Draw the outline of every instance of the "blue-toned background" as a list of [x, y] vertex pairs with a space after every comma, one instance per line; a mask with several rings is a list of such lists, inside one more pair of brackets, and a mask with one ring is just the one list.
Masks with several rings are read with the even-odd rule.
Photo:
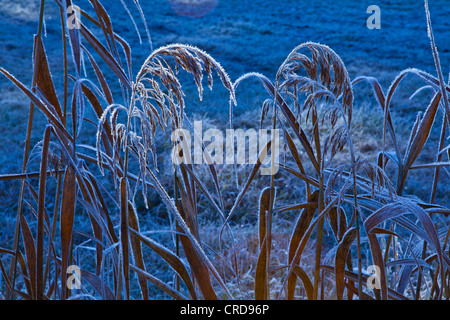
[[[279, 65], [294, 46], [305, 41], [313, 41], [327, 44], [339, 54], [354, 74], [371, 69], [398, 70], [414, 66], [434, 73], [434, 68], [427, 35], [423, 1], [417, 0], [396, 1], [322, 0], [303, 1], [299, 0], [219, 0], [219, 6], [202, 18], [194, 18], [177, 16], [166, 0], [148, 0], [140, 2], [148, 21], [155, 46], [178, 42], [194, 44], [204, 49], [223, 64], [233, 78], [244, 72], [258, 71], [271, 75], [275, 73]], [[31, 61], [32, 39], [29, 34], [36, 29], [39, 1], [14, 1], [0, 0], [0, 64], [17, 73], [22, 71]], [[430, 7], [435, 35], [443, 66], [448, 68], [450, 53], [450, 2], [445, 0], [431, 0]], [[133, 25], [118, 0], [114, 0], [105, 5], [112, 18], [116, 31], [127, 39], [132, 46], [139, 44]], [[59, 31], [52, 28], [59, 15], [52, 1], [48, 1], [46, 16], [48, 39], [58, 39], [47, 48], [50, 52], [60, 48]], [[366, 27], [367, 7], [376, 3], [381, 9], [381, 30], [370, 30]], [[134, 60], [137, 65], [145, 59], [147, 46], [143, 45], [141, 50], [134, 50]], [[126, 1], [143, 35], [145, 35], [138, 13], [131, 1]], [[88, 0], [73, 2], [85, 8], [89, 8]]]

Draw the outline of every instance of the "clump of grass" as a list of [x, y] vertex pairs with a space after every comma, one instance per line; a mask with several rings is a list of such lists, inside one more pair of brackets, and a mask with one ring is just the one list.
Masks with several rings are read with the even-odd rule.
[[[67, 29], [65, 23], [71, 1], [54, 1], [60, 10], [64, 53], [64, 96], [60, 102], [51, 74], [42, 38], [44, 1], [42, 0], [38, 32], [35, 37], [33, 81], [30, 89], [1, 67], [0, 71], [31, 100], [22, 172], [0, 175], [2, 181], [19, 180], [21, 184], [14, 239], [11, 248], [1, 248], [0, 270], [4, 280], [4, 299], [152, 299], [156, 290], [174, 299], [345, 299], [448, 299], [450, 282], [448, 250], [449, 227], [446, 218], [450, 211], [437, 197], [439, 190], [447, 191], [449, 150], [446, 139], [449, 122], [448, 86], [444, 81], [434, 40], [427, 1], [425, 7], [432, 50], [438, 77], [416, 69], [407, 69], [400, 73], [385, 92], [375, 77], [361, 76], [351, 81], [343, 60], [327, 45], [309, 42], [296, 46], [280, 67], [273, 80], [257, 72], [245, 74], [233, 82], [219, 63], [207, 53], [189, 45], [171, 44], [152, 51], [134, 78], [131, 66], [132, 49], [114, 30], [106, 10], [99, 1], [91, 1], [96, 18], [81, 10], [88, 24], [80, 23], [80, 29]], [[252, 167], [231, 173], [211, 163], [200, 167], [191, 164], [169, 165], [158, 161], [168, 156], [161, 149], [163, 133], [180, 128], [190, 129], [179, 72], [186, 72], [193, 77], [201, 101], [205, 74], [210, 90], [216, 74], [229, 93], [231, 129], [234, 125], [233, 112], [243, 82], [251, 78], [258, 79], [267, 93], [261, 109], [260, 125], [280, 129], [283, 134], [281, 172], [264, 180], [258, 174], [263, 157]], [[391, 113], [392, 99], [406, 75], [417, 76], [432, 93], [428, 106], [418, 114], [407, 140], [398, 136]], [[364, 138], [355, 133], [354, 93], [360, 82], [367, 82], [373, 89], [382, 122], [379, 126], [378, 142], [370, 145], [371, 159], [361, 157], [368, 147], [356, 140]], [[30, 140], [35, 107], [49, 120], [37, 147], [39, 172], [29, 172]], [[406, 193], [406, 186], [412, 170], [433, 171], [429, 200]], [[155, 196], [167, 216], [166, 229], [144, 223], [143, 203], [154, 214]], [[440, 125], [440, 135], [434, 161], [430, 163], [419, 162], [434, 125]], [[66, 286], [69, 276], [66, 271], [70, 265], [78, 265], [81, 275], [81, 288], [74, 291]], [[236, 217], [244, 204], [247, 210], [254, 210], [254, 227], [239, 228]], [[173, 277], [150, 273], [154, 258], [165, 264]], [[84, 78], [82, 60], [95, 71], [95, 79]], [[286, 180], [304, 194], [292, 201]], [[88, 124], [97, 128], [95, 140], [84, 137]], [[252, 206], [247, 205], [255, 185], [262, 186]], [[290, 231], [281, 230], [277, 220], [289, 221]], [[266, 156], [275, 146], [269, 140], [262, 154]], [[119, 81], [118, 91], [106, 79], [112, 76]], [[56, 185], [54, 194], [50, 197], [49, 180]], [[102, 33], [104, 39], [98, 39], [91, 27]], [[77, 222], [84, 219], [83, 229], [78, 231]], [[73, 62], [73, 75], [69, 74], [69, 60]], [[204, 211], [213, 224], [205, 223]], [[375, 275], [366, 272], [374, 265]], [[100, 69], [97, 58], [107, 70]], [[91, 107], [92, 118], [86, 110]]]

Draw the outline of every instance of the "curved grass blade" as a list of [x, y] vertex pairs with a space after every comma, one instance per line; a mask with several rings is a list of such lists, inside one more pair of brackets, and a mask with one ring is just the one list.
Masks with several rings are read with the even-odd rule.
[[[41, 174], [39, 180], [38, 214], [37, 228], [36, 259], [36, 299], [40, 300], [44, 299], [44, 252], [44, 217], [45, 203], [46, 187], [47, 175]], [[42, 149], [41, 162], [40, 172], [47, 172], [51, 128], [49, 125], [45, 130]]]
[[[131, 243], [134, 259], [136, 266], [145, 272], [145, 267], [143, 257], [142, 250], [139, 238], [130, 233]], [[134, 230], [138, 233], [140, 232], [139, 227], [138, 218], [136, 214], [136, 210], [130, 201], [128, 203], [128, 221], [130, 230]], [[139, 283], [141, 288], [142, 295], [144, 300], [148, 300], [149, 299], [147, 282], [143, 276], [138, 274]]]
[[425, 113], [418, 127], [410, 146], [408, 146], [408, 152], [405, 156], [404, 164], [405, 162], [404, 170], [408, 170], [412, 165], [420, 154], [430, 134], [435, 118], [439, 104], [441, 100], [441, 93], [436, 93]]
[[81, 277], [87, 281], [98, 293], [102, 295], [102, 299], [107, 300], [116, 300], [114, 294], [108, 286], [103, 286], [101, 281], [99, 277], [87, 271], [82, 269], [81, 272]]
[[123, 275], [124, 275], [126, 299], [129, 300], [130, 298], [130, 283], [129, 270], [130, 266], [129, 255], [129, 247], [128, 224], [128, 205], [127, 184], [127, 180], [123, 176], [120, 180], [120, 209], [121, 215], [120, 226], [120, 235], [121, 247], [123, 270]]
[[128, 77], [118, 63], [105, 47], [101, 44], [98, 40], [85, 26], [81, 24], [81, 28], [80, 30], [82, 35], [86, 39], [105, 62], [127, 88], [131, 90], [131, 83]]
[[261, 192], [259, 206], [259, 239], [260, 251], [257, 262], [255, 278], [255, 300], [266, 300], [270, 297], [269, 278], [269, 272], [268, 268], [270, 259], [271, 242], [270, 226], [268, 226], [268, 217], [270, 204], [271, 188], [266, 188]]
[[[308, 208], [303, 209], [296, 223], [296, 225], [290, 238], [288, 260], [289, 265], [293, 262], [295, 254], [300, 242], [304, 235], [311, 222], [314, 215], [318, 207], [318, 191], [316, 190], [308, 201], [315, 204]], [[290, 300], [294, 298], [295, 289], [297, 277], [294, 272], [289, 278], [287, 283], [288, 299]]]
[[313, 285], [306, 272], [298, 265], [294, 267], [293, 272], [302, 282], [306, 292], [308, 300], [313, 300], [313, 293], [314, 289]]
[[170, 287], [165, 283], [159, 279], [148, 273], [133, 265], [129, 265], [131, 269], [136, 272], [140, 275], [144, 277], [152, 283], [171, 296], [175, 299], [178, 300], [187, 300], [187, 298], [181, 293], [175, 290]]
[[36, 85], [43, 93], [45, 97], [54, 108], [58, 115], [60, 120], [62, 120], [63, 116], [60, 104], [57, 97], [53, 81], [48, 64], [47, 56], [46, 55], [44, 46], [41, 37], [35, 36], [34, 55], [35, 70], [36, 76]]
[[356, 237], [356, 233], [357, 229], [354, 227], [347, 230], [338, 246], [335, 257], [335, 271], [336, 291], [338, 300], [342, 300], [344, 291], [344, 281], [345, 265], [347, 261], [348, 254], [350, 253], [350, 248], [354, 241]]
[[[65, 271], [68, 267], [71, 253], [75, 209], [76, 195], [76, 185], [74, 169], [70, 166], [67, 166], [64, 178], [60, 217], [61, 243], [61, 269], [62, 283], [65, 284], [67, 280], [67, 275]], [[68, 296], [67, 287], [62, 284], [62, 300], [66, 299]]]
[[178, 273], [178, 274], [184, 282], [193, 300], [197, 300], [197, 296], [191, 279], [189, 273], [184, 264], [174, 253], [165, 247], [153, 240], [143, 235], [134, 229], [130, 229], [130, 233], [145, 245], [156, 253], [169, 264], [174, 271]]
[[30, 293], [33, 300], [37, 298], [36, 291], [37, 284], [36, 271], [36, 251], [35, 240], [25, 218], [22, 213], [20, 216], [20, 221], [22, 229], [22, 233], [25, 250], [26, 256], [26, 266], [24, 266], [28, 268], [29, 280], [30, 278], [31, 291]]

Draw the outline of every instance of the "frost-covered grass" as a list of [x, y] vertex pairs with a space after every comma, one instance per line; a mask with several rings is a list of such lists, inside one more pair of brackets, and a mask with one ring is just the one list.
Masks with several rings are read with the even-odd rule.
[[[111, 18], [114, 30], [128, 42], [132, 53], [132, 68], [119, 46], [119, 55], [108, 49], [103, 31], [85, 18], [81, 19], [106, 47], [95, 52], [83, 33], [82, 42], [101, 67], [116, 104], [106, 103], [105, 87], [93, 93], [100, 100], [100, 112], [87, 104], [80, 136], [72, 135], [73, 113], [80, 112], [80, 100], [72, 104], [73, 81], [68, 78], [67, 123], [42, 114], [43, 106], [36, 104], [30, 140], [26, 141], [29, 101], [5, 76], [0, 79], [1, 129], [0, 144], [0, 248], [6, 248], [0, 256], [8, 273], [17, 249], [26, 259], [16, 264], [22, 273], [10, 273], [22, 298], [66, 298], [63, 281], [55, 271], [73, 261], [92, 274], [82, 274], [86, 292], [96, 290], [95, 297], [156, 298], [278, 298], [285, 293], [291, 298], [318, 298], [323, 290], [325, 299], [351, 298], [435, 298], [449, 298], [448, 255], [449, 176], [446, 153], [438, 160], [437, 152], [447, 146], [443, 108], [436, 107], [439, 84], [427, 34], [427, 22], [421, 1], [382, 2], [382, 30], [366, 29], [366, 5], [358, 1], [257, 1], [222, 0], [214, 10], [200, 19], [176, 16], [166, 1], [142, 1], [141, 5], [150, 28], [153, 56], [139, 14], [131, 0], [127, 2], [141, 36], [119, 1], [103, 3]], [[175, 95], [165, 97], [176, 105], [186, 104], [185, 113], [192, 119], [203, 119], [205, 124], [224, 130], [229, 127], [229, 99], [236, 97], [233, 125], [244, 128], [259, 127], [262, 103], [273, 95], [272, 84], [285, 95], [278, 105], [277, 125], [285, 128], [282, 152], [283, 168], [273, 179], [257, 175], [248, 179], [252, 166], [205, 166], [190, 170], [170, 164], [170, 126], [179, 118], [167, 105], [138, 114], [126, 111], [142, 108], [129, 95], [142, 93], [134, 82], [145, 60], [146, 74], [159, 80], [164, 72]], [[0, 65], [28, 87], [33, 79], [32, 51], [40, 1], [0, 1]], [[58, 5], [46, 0], [43, 39], [59, 103], [64, 100], [64, 63]], [[445, 1], [433, 1], [431, 9], [435, 36], [445, 77], [450, 64], [449, 17]], [[426, 71], [432, 76], [412, 70], [395, 90], [386, 115], [378, 103], [380, 98], [366, 80], [351, 87], [349, 82], [360, 76], [376, 77], [385, 94], [400, 70], [413, 67]], [[365, 271], [370, 264], [381, 264], [386, 279], [380, 292], [367, 290]], [[295, 106], [316, 93], [313, 81], [321, 81], [337, 104], [317, 99], [318, 104], [306, 104], [300, 118]], [[80, 66], [74, 65], [68, 45], [68, 73], [73, 76], [78, 66], [82, 76], [99, 83], [86, 54]], [[19, 196], [21, 183], [14, 174], [21, 172], [26, 142], [32, 147], [27, 171], [35, 175], [22, 183], [25, 193]], [[191, 78], [214, 69], [214, 90], [205, 90], [202, 102], [197, 97], [202, 85]], [[428, 265], [418, 285], [418, 270], [390, 266], [403, 256], [408, 267], [412, 261]], [[169, 57], [191, 62], [177, 66], [188, 71], [174, 74], [154, 60], [173, 62]], [[335, 112], [340, 105], [345, 109], [335, 124], [327, 118], [316, 127], [310, 118]], [[268, 78], [248, 76], [235, 92], [233, 82], [244, 73], [257, 71]], [[304, 67], [303, 82], [288, 72], [288, 63]], [[43, 179], [41, 165], [52, 169], [57, 162], [58, 175]], [[312, 66], [287, 55], [298, 52], [312, 58]], [[432, 164], [431, 168], [404, 168], [415, 153], [414, 164]], [[87, 0], [76, 2], [95, 18], [96, 13]], [[390, 213], [394, 212], [424, 226], [418, 229]], [[4, 282], [0, 286], [0, 298], [13, 298]], [[165, 110], [169, 115], [169, 124], [155, 121]], [[101, 123], [113, 127], [103, 135], [98, 121], [105, 109]], [[58, 292], [39, 279], [52, 280], [55, 275]], [[167, 82], [162, 81], [154, 92], [163, 96]], [[385, 116], [391, 116], [395, 134], [389, 132]], [[111, 52], [118, 65], [98, 53]], [[389, 150], [389, 161], [384, 164], [379, 154]], [[437, 171], [432, 162], [441, 162], [439, 178], [433, 178]], [[157, 134], [139, 125], [157, 125]], [[278, 88], [281, 75], [292, 81]], [[425, 83], [430, 86], [411, 98], [412, 94]], [[106, 287], [99, 291], [98, 282], [105, 275]], [[402, 276], [413, 279], [404, 286], [398, 282]], [[151, 149], [158, 157], [158, 167], [147, 150]], [[108, 116], [120, 109], [117, 122]], [[272, 126], [270, 111], [263, 125]], [[328, 74], [337, 75], [335, 81], [326, 82]], [[146, 176], [146, 182], [136, 184], [136, 178]], [[51, 90], [42, 83], [40, 87], [47, 95]], [[419, 111], [424, 121], [414, 124]], [[340, 151], [333, 156], [324, 146]], [[34, 249], [41, 262], [32, 261]], [[313, 69], [324, 77], [315, 80]], [[410, 247], [397, 239], [410, 239]], [[369, 225], [375, 215], [380, 223]], [[264, 252], [270, 240], [270, 256]], [[93, 96], [84, 91], [85, 102]], [[22, 228], [15, 234], [16, 220]], [[289, 145], [288, 134], [296, 141]], [[72, 230], [71, 215], [76, 216]], [[298, 141], [306, 133], [307, 141]], [[215, 75], [217, 70], [224, 84]], [[108, 149], [108, 140], [115, 153]]]

